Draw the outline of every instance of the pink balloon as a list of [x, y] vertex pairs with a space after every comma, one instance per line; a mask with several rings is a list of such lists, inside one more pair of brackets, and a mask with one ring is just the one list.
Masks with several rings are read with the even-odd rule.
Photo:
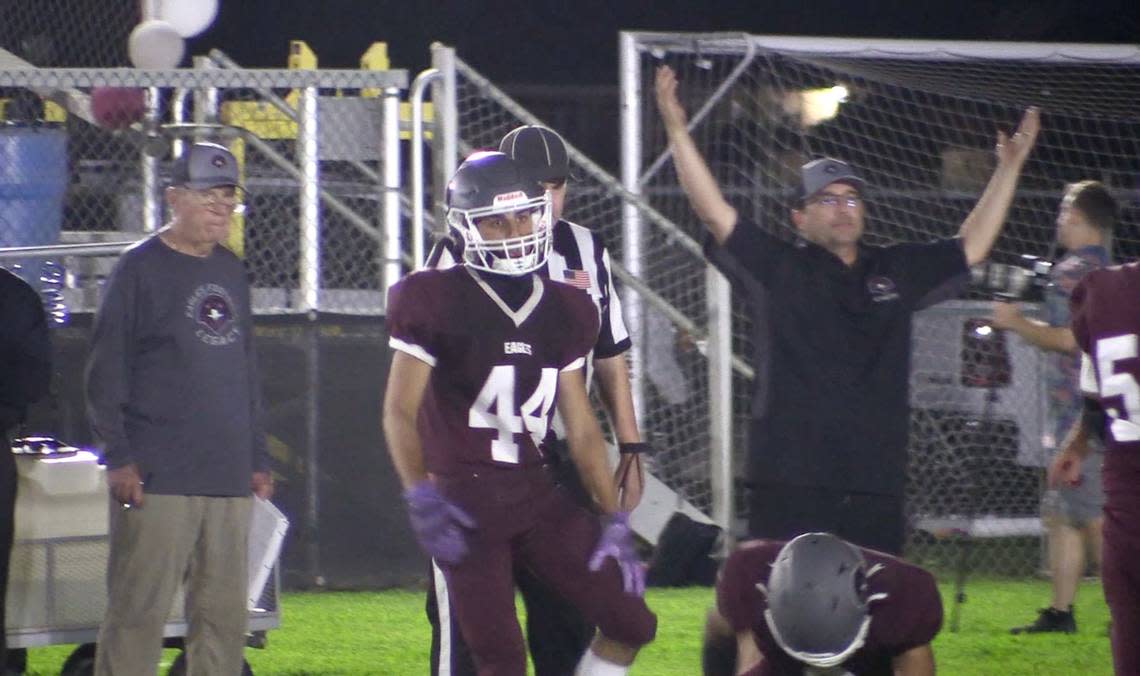
[[121, 129], [141, 120], [146, 112], [146, 98], [145, 91], [139, 88], [97, 87], [92, 90], [90, 97], [90, 104], [92, 116], [95, 122], [105, 129]]

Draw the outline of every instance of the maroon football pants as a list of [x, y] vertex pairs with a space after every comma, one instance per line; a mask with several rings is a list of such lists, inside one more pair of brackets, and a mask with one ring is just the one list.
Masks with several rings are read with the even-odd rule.
[[597, 572], [588, 571], [587, 562], [600, 535], [599, 518], [576, 505], [562, 490], [555, 487], [544, 467], [526, 469], [481, 468], [467, 475], [437, 478], [442, 492], [470, 513], [478, 526], [468, 534], [469, 554], [456, 566], [442, 566], [452, 606], [481, 676], [524, 676], [526, 672], [525, 646], [515, 611], [513, 570], [516, 565], [527, 568], [578, 609], [605, 637], [637, 648], [653, 640], [657, 621], [641, 598], [623, 593], [620, 570], [611, 559]]
[[1140, 674], [1140, 509], [1123, 509], [1108, 504], [1105, 509], [1103, 541], [1102, 583], [1112, 620], [1111, 643], [1116, 674]]

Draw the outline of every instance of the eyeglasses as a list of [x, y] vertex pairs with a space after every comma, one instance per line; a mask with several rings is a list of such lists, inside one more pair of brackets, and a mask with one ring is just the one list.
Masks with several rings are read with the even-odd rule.
[[819, 204], [828, 208], [834, 208], [842, 204], [849, 208], [854, 209], [862, 205], [863, 201], [861, 196], [852, 194], [846, 195], [838, 195], [829, 193], [825, 193], [817, 197], [813, 198], [808, 202]]
[[242, 196], [236, 187], [216, 187], [207, 189], [199, 190], [183, 188], [186, 193], [192, 196], [201, 206], [212, 206], [216, 204], [235, 212], [240, 213], [244, 211]]

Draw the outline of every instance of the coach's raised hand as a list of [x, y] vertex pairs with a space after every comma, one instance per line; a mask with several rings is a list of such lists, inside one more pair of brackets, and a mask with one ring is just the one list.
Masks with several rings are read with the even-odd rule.
[[468, 550], [463, 530], [474, 528], [475, 522], [464, 510], [449, 501], [438, 491], [430, 480], [424, 480], [415, 484], [405, 492], [404, 496], [408, 506], [411, 524], [417, 540], [425, 552], [438, 561], [445, 564], [457, 564], [466, 556]]
[[1036, 107], [1028, 107], [1025, 112], [1015, 133], [1008, 137], [1004, 131], [998, 131], [995, 150], [999, 163], [1005, 165], [1011, 164], [1020, 167], [1025, 161], [1034, 146], [1040, 127], [1040, 110]]
[[1023, 165], [1035, 144], [1040, 127], [1040, 115], [1037, 107], [1030, 107], [1026, 111], [1015, 133], [1011, 137], [999, 130], [995, 147], [997, 164], [986, 187], [975, 206], [960, 226], [959, 232], [967, 264], [972, 267], [987, 258], [1006, 220], [1016, 189]]
[[687, 128], [687, 116], [677, 97], [677, 79], [673, 70], [664, 65], [657, 68], [655, 86], [657, 103], [674, 161], [674, 167], [681, 185], [697, 218], [704, 223], [718, 243], [723, 243], [732, 232], [737, 221], [737, 212], [725, 199], [705, 160], [697, 148]]
[[1008, 136], [1004, 131], [998, 129], [998, 141], [994, 146], [994, 154], [998, 155], [998, 164], [1004, 166], [1014, 166], [1019, 169], [1025, 161], [1037, 140], [1037, 132], [1041, 131], [1041, 110], [1034, 105], [1025, 109], [1025, 113], [1012, 136]]
[[668, 66], [662, 65], [657, 68], [655, 78], [655, 91], [658, 108], [667, 132], [677, 127], [684, 128], [687, 123], [687, 116], [677, 97], [677, 90], [678, 82], [674, 71]]

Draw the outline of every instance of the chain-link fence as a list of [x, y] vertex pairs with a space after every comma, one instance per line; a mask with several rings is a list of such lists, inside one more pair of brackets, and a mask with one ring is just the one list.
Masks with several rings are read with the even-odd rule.
[[[408, 80], [405, 71], [247, 70], [221, 67], [225, 62], [200, 58], [197, 69], [142, 71], [130, 69], [36, 69], [8, 52], [0, 63], [0, 95], [7, 99], [6, 118], [0, 127], [1, 187], [5, 197], [0, 213], [0, 247], [136, 240], [158, 229], [166, 219], [163, 194], [174, 161], [187, 141], [212, 140], [228, 145], [240, 161], [245, 200], [244, 209], [234, 215], [228, 246], [246, 257], [255, 289], [256, 312], [324, 311], [381, 314], [386, 287], [400, 275], [400, 247], [406, 225], [400, 219], [399, 191], [398, 102]], [[76, 310], [95, 308], [98, 286], [113, 260], [84, 258], [63, 261], [67, 301]], [[57, 268], [38, 261], [15, 259], [33, 285]], [[135, 91], [145, 92], [145, 111], [131, 109]], [[111, 123], [107, 114], [118, 106], [126, 121]], [[30, 102], [14, 111], [12, 101]], [[379, 95], [362, 95], [363, 90], [379, 91]]]
[[0, 22], [0, 48], [40, 68], [83, 67], [128, 67], [127, 37], [141, 18], [140, 0], [1, 0], [0, 8], [4, 21]]
[[[1116, 239], [1116, 258], [1134, 258], [1140, 250], [1135, 193], [1140, 122], [1130, 110], [1140, 86], [1135, 49], [1090, 48], [1071, 55], [998, 54], [976, 47], [923, 51], [901, 44], [833, 46], [747, 37], [632, 34], [636, 58], [629, 66], [627, 95], [641, 102], [625, 122], [642, 130], [634, 144], [627, 137], [626, 187], [571, 146], [572, 174], [565, 217], [600, 233], [610, 249], [635, 343], [632, 367], [641, 424], [660, 452], [653, 471], [683, 498], [706, 513], [733, 512], [734, 483], [719, 452], [733, 453], [741, 476], [752, 386], [752, 329], [743, 301], [733, 298], [730, 339], [719, 320], [720, 284], [709, 280], [699, 243], [703, 233], [677, 185], [650, 97], [653, 67], [663, 59], [679, 71], [696, 139], [729, 197], [753, 221], [785, 238], [798, 165], [811, 154], [843, 155], [868, 176], [872, 204], [867, 237], [874, 242], [910, 241], [950, 235], [974, 203], [990, 171], [994, 127], [1011, 126], [1027, 103], [1045, 106], [1045, 130], [1028, 166], [994, 259], [1014, 264], [1022, 254], [1052, 255], [1056, 205], [1064, 182], [1097, 177], [1115, 190], [1124, 208]], [[410, 263], [408, 199], [400, 195], [399, 99], [408, 82], [404, 71], [243, 70], [218, 53], [196, 60], [194, 69], [155, 71], [85, 67], [123, 64], [125, 37], [138, 14], [134, 2], [114, 3], [124, 14], [106, 25], [88, 53], [59, 57], [43, 44], [32, 12], [0, 29], [0, 192], [0, 247], [133, 241], [161, 227], [165, 217], [162, 190], [181, 143], [200, 138], [227, 143], [240, 158], [246, 189], [245, 211], [236, 216], [230, 246], [245, 255], [254, 282], [256, 311], [382, 314], [385, 289]], [[982, 341], [971, 320], [988, 314], [984, 302], [968, 300], [941, 305], [916, 317], [912, 377], [912, 554], [922, 558], [941, 555], [947, 532], [1010, 536], [977, 546], [974, 564], [997, 570], [1023, 570], [1037, 566], [1042, 439], [1045, 429], [1039, 354], [1016, 339]], [[542, 124], [462, 60], [455, 58], [452, 90], [436, 88], [435, 175], [472, 150], [497, 147], [500, 138], [519, 124]], [[58, 316], [70, 309], [92, 310], [113, 257], [33, 259], [6, 254], [4, 265], [21, 264], [30, 281], [56, 291]], [[96, 122], [89, 96], [105, 86], [146, 91], [143, 119], [116, 131]], [[438, 153], [447, 116], [454, 115], [458, 143], [449, 157]], [[1008, 363], [1008, 383], [991, 375]]]
[[[993, 167], [992, 150], [997, 129], [1012, 129], [1026, 105], [1042, 106], [1044, 129], [1026, 167], [1010, 215], [992, 257], [998, 263], [1017, 264], [1023, 254], [1055, 255], [1055, 218], [1064, 183], [1090, 178], [1103, 181], [1117, 195], [1123, 209], [1116, 233], [1116, 258], [1129, 259], [1140, 253], [1136, 184], [1140, 122], [1132, 105], [1140, 89], [1140, 52], [1133, 47], [966, 44], [713, 35], [627, 33], [624, 94], [627, 161], [635, 165], [635, 184], [648, 201], [693, 238], [702, 232], [678, 186], [652, 96], [654, 69], [663, 62], [677, 71], [693, 134], [730, 201], [752, 222], [784, 239], [794, 237], [788, 214], [795, 203], [799, 166], [811, 156], [832, 155], [851, 161], [869, 180], [867, 239], [878, 244], [952, 236], [981, 193]], [[1016, 337], [988, 331], [974, 320], [990, 316], [988, 304], [975, 292], [973, 299], [948, 302], [916, 315], [912, 353], [911, 487], [908, 503], [912, 529], [908, 552], [917, 559], [957, 563], [956, 535], [974, 535], [970, 566], [1005, 572], [1034, 570], [1040, 561], [1038, 507], [1047, 433], [1040, 354]], [[733, 350], [747, 360], [753, 343], [746, 304], [735, 298]], [[737, 430], [745, 427], [751, 384], [739, 377], [734, 384]], [[664, 242], [646, 251], [649, 259], [671, 260], [675, 249]]]

